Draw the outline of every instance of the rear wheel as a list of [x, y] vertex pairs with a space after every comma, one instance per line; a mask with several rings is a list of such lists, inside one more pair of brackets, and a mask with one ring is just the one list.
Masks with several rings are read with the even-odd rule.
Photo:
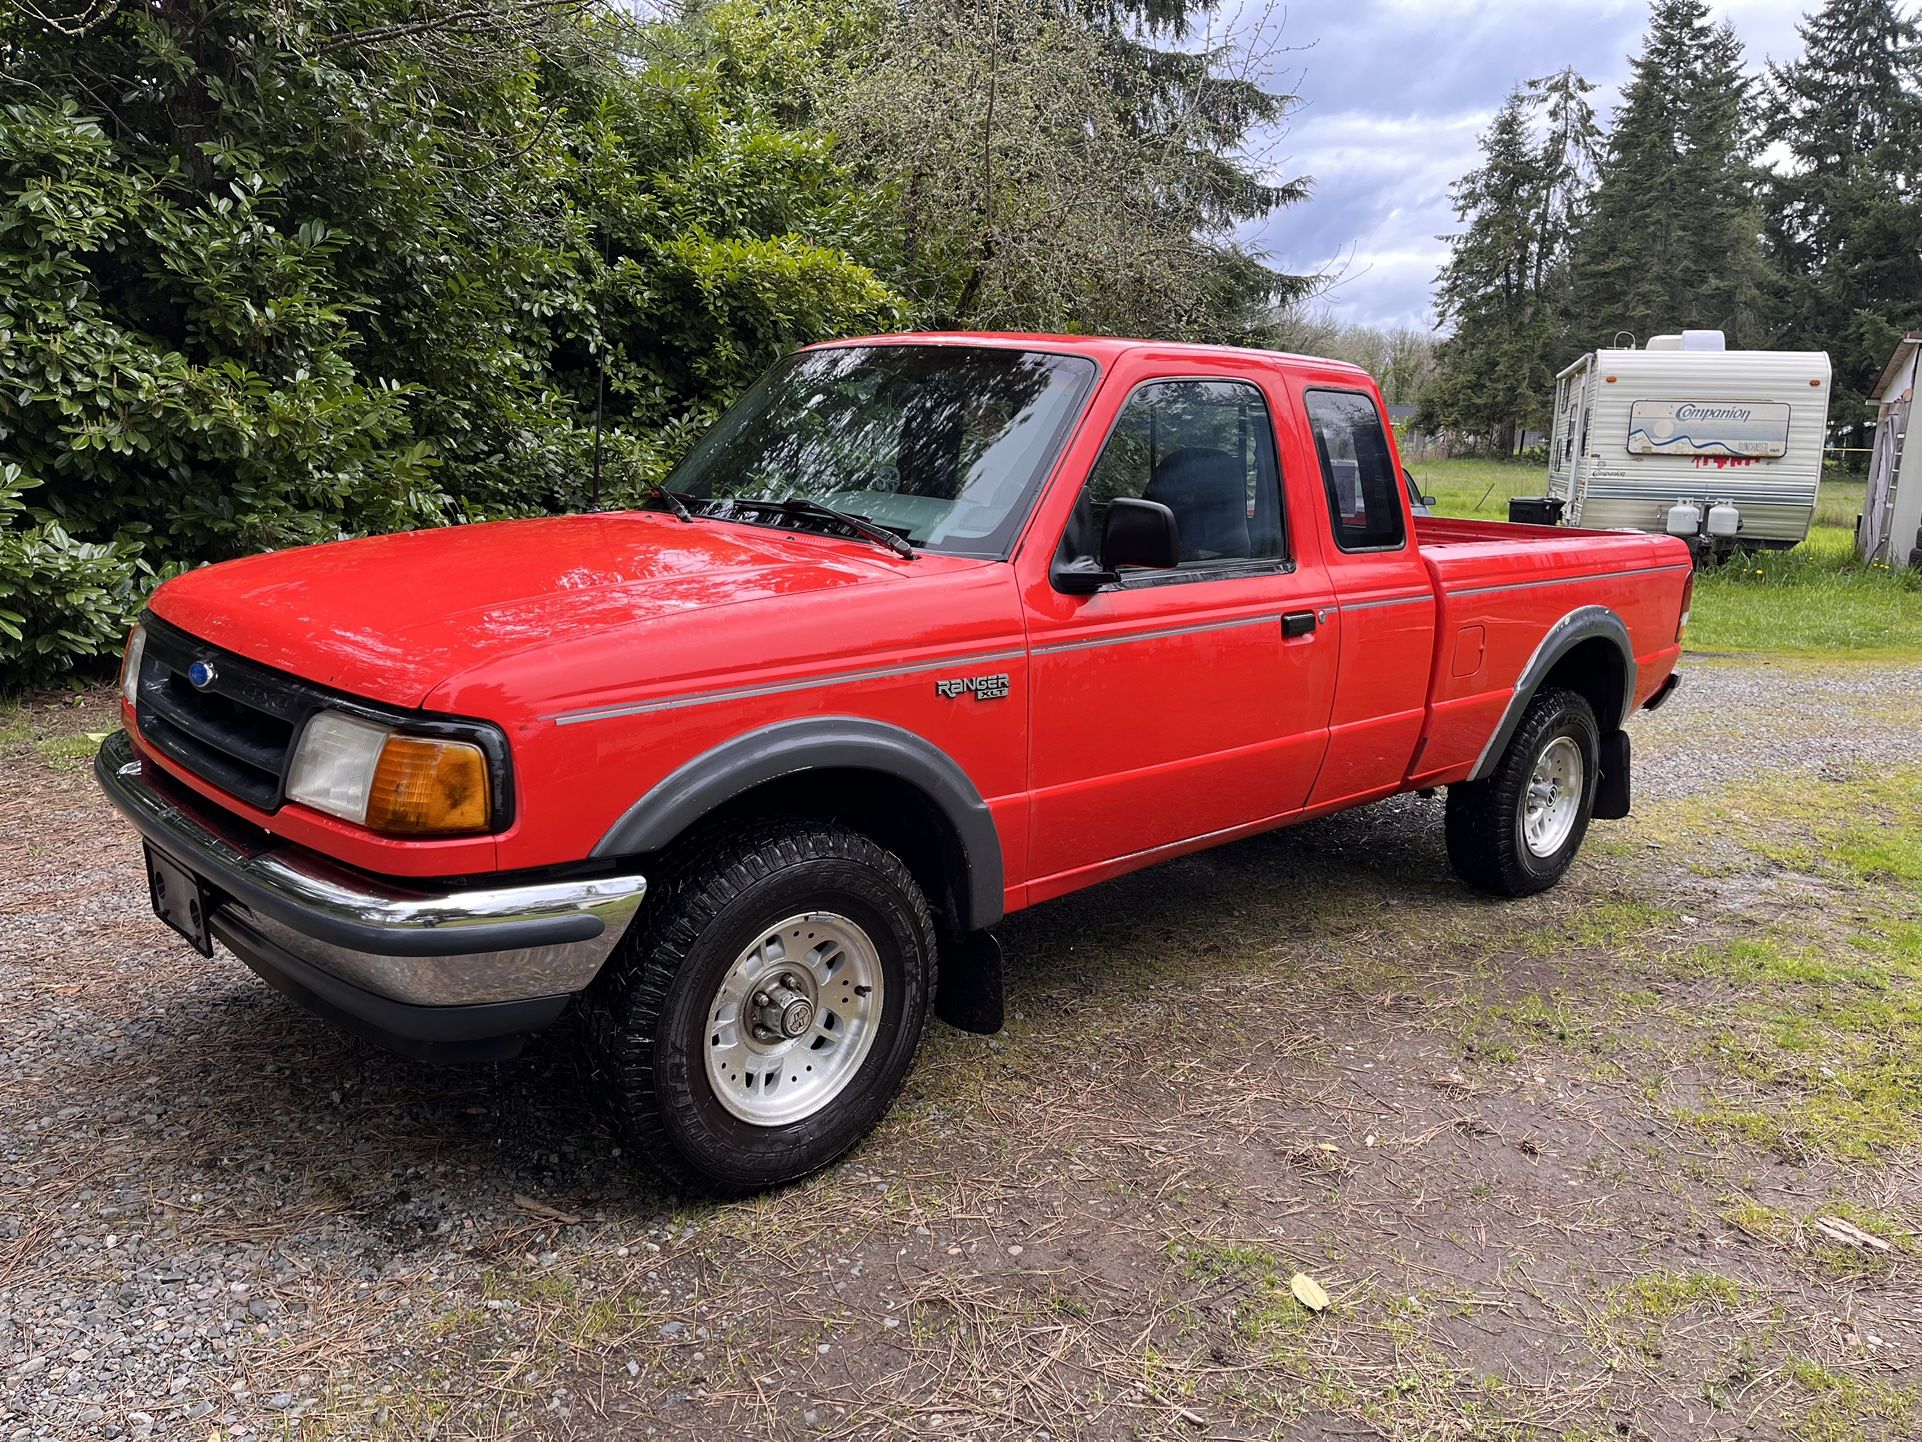
[[778, 1185], [822, 1167], [852, 1146], [886, 1114], [917, 1053], [934, 980], [935, 933], [925, 900], [901, 860], [858, 833], [832, 826], [795, 823], [750, 828], [721, 837], [664, 877], [618, 961], [590, 995], [585, 1008], [596, 1090], [622, 1135], [643, 1158], [672, 1179], [710, 1191], [737, 1192]]
[[1599, 777], [1599, 730], [1591, 705], [1577, 692], [1552, 687], [1535, 695], [1491, 776], [1449, 787], [1444, 830], [1451, 864], [1468, 884], [1492, 894], [1513, 897], [1535, 894], [1555, 884], [1571, 865], [1589, 826]]

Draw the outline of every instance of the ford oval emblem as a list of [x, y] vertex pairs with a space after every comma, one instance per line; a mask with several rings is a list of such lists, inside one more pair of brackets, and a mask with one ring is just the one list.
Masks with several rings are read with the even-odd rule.
[[187, 679], [194, 688], [203, 690], [212, 684], [217, 675], [214, 665], [207, 660], [195, 660], [187, 670]]

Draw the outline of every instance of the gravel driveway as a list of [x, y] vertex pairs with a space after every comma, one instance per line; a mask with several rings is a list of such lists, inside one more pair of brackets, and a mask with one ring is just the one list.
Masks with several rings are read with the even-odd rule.
[[[770, 1200], [715, 1207], [658, 1193], [592, 1123], [561, 1030], [502, 1067], [439, 1071], [390, 1058], [300, 1015], [223, 953], [203, 962], [148, 914], [134, 838], [96, 794], [88, 770], [15, 749], [0, 802], [0, 1438], [611, 1435], [925, 1432], [1030, 1437], [1042, 1415], [1063, 1435], [1234, 1435], [1304, 1381], [1285, 1371], [1254, 1398], [1231, 1330], [1185, 1381], [1145, 1364], [1144, 1340], [1183, 1306], [1249, 1315], [1271, 1284], [1249, 1263], [1231, 1303], [1208, 1291], [1218, 1263], [1185, 1237], [1206, 1226], [1222, 1248], [1282, 1245], [1341, 1223], [1348, 1237], [1417, 1235], [1430, 1189], [1350, 1168], [1423, 1107], [1445, 1135], [1462, 1096], [1482, 1091], [1488, 1127], [1552, 1115], [1582, 1086], [1551, 1074], [1459, 1076], [1459, 1054], [1419, 1011], [1420, 985], [1353, 996], [1327, 946], [1402, 947], [1408, 905], [1471, 923], [1488, 909], [1459, 896], [1440, 865], [1437, 803], [1409, 799], [1157, 871], [1007, 923], [1017, 1021], [1005, 1039], [936, 1035], [895, 1121], [829, 1176]], [[1674, 704], [1635, 725], [1638, 803], [1698, 797], [1732, 781], [1914, 763], [1922, 750], [1922, 669], [1696, 659]], [[1251, 884], [1337, 891], [1325, 857], [1347, 858], [1346, 917], [1290, 941], [1291, 911], [1262, 911]], [[1218, 993], [1236, 1043], [1217, 1051], [1182, 996]], [[1421, 1269], [1353, 1259], [1350, 1272], [1414, 1295]], [[1262, 959], [1286, 950], [1292, 999], [1261, 995]], [[1362, 1090], [1318, 1110], [1288, 1111], [1345, 1071]], [[947, 1341], [911, 1342], [938, 1287]], [[1689, 1435], [1683, 1412], [1649, 1412], [1648, 1435]], [[1342, 1404], [1324, 1398], [1300, 1414], [1335, 1436]], [[1053, 1064], [1055, 1034], [1072, 1033], [1075, 1078]], [[1600, 1394], [1572, 1374], [1561, 1385], [1571, 1408]], [[1034, 1305], [998, 1324], [993, 1309], [1016, 1292]], [[1243, 1004], [1284, 1022], [1240, 1031]], [[1506, 1223], [1465, 1212], [1448, 1235]], [[1500, 1173], [1495, 1188], [1550, 1184]]]

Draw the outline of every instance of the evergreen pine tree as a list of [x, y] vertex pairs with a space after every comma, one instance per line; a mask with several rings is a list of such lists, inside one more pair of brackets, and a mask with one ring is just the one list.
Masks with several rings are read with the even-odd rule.
[[1755, 195], [1754, 138], [1740, 43], [1729, 25], [1711, 26], [1705, 0], [1654, 0], [1648, 33], [1614, 117], [1591, 207], [1578, 235], [1573, 296], [1579, 348], [1607, 343], [1620, 331], [1643, 343], [1651, 334], [1687, 328], [1722, 329], [1733, 347], [1758, 344], [1763, 336], [1766, 268], [1760, 245], [1761, 216]]
[[1456, 182], [1451, 195], [1456, 213], [1467, 227], [1453, 239], [1452, 255], [1437, 279], [1436, 309], [1441, 322], [1454, 328], [1438, 349], [1438, 373], [1423, 403], [1423, 428], [1456, 429], [1511, 445], [1518, 420], [1516, 399], [1523, 385], [1532, 326], [1529, 299], [1534, 221], [1535, 159], [1528, 135], [1526, 94], [1519, 88], [1509, 94], [1481, 139], [1482, 164]]
[[1862, 399], [1900, 335], [1922, 323], [1922, 264], [1917, 241], [1922, 229], [1922, 49], [1916, 25], [1889, 0], [1831, 0], [1799, 26], [1805, 53], [1793, 64], [1771, 68], [1767, 134], [1786, 149], [1789, 163], [1767, 181], [1767, 245], [1780, 274], [1780, 327], [1783, 344], [1829, 351], [1837, 374], [1831, 419], [1843, 423], [1860, 417]]
[[1436, 350], [1436, 372], [1423, 397], [1423, 426], [1460, 430], [1512, 449], [1526, 429], [1545, 426], [1566, 327], [1569, 245], [1592, 179], [1597, 131], [1587, 95], [1593, 86], [1569, 68], [1518, 88], [1509, 95], [1481, 140], [1482, 164], [1455, 184], [1452, 202], [1466, 229], [1452, 238], [1451, 257], [1438, 277], [1437, 312], [1452, 331]]
[[1573, 313], [1573, 260], [1575, 240], [1593, 195], [1599, 158], [1600, 132], [1588, 96], [1595, 86], [1568, 67], [1555, 75], [1529, 82], [1545, 123], [1537, 170], [1536, 294], [1541, 316], [1540, 343], [1527, 389], [1525, 418], [1528, 427], [1546, 432], [1551, 417], [1555, 375], [1587, 346], [1576, 337]]
[[1195, 44], [1196, 30], [1224, 9], [1223, 0], [1070, 0], [1106, 40], [1114, 61], [1103, 79], [1129, 104], [1137, 133], [1145, 140], [1171, 148], [1185, 159], [1168, 170], [1178, 177], [1178, 202], [1212, 226], [1225, 229], [1306, 198], [1307, 186], [1302, 180], [1279, 181], [1263, 175], [1242, 153], [1249, 135], [1283, 123], [1296, 98], [1267, 89], [1252, 75], [1254, 52], [1227, 43]]

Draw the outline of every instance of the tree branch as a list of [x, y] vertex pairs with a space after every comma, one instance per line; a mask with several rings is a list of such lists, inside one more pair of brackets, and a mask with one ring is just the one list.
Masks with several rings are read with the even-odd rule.
[[331, 38], [318, 45], [315, 54], [355, 46], [384, 44], [392, 41], [466, 26], [475, 22], [491, 22], [504, 27], [520, 16], [543, 12], [584, 10], [597, 7], [604, 0], [513, 0], [507, 5], [479, 5], [413, 21], [349, 32]]

